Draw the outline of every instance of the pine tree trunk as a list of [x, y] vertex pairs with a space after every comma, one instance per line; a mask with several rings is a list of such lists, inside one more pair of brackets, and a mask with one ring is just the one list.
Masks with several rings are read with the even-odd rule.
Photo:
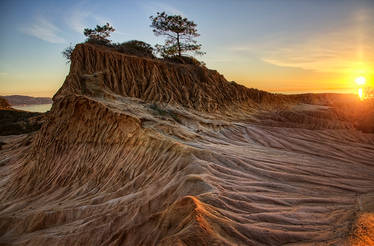
[[177, 39], [178, 53], [179, 57], [181, 57], [181, 49], [180, 44], [179, 33], [177, 33]]

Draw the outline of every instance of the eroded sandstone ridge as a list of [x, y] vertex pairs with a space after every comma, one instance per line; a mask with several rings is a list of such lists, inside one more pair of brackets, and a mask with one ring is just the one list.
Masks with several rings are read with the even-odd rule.
[[307, 98], [276, 95], [254, 89], [248, 89], [233, 82], [227, 82], [224, 77], [215, 71], [196, 66], [177, 64], [125, 55], [88, 44], [81, 44], [73, 52], [70, 72], [61, 88], [54, 97], [53, 106], [41, 130], [31, 135], [22, 135], [10, 139], [1, 151], [0, 176], [0, 244], [11, 245], [350, 245], [369, 245], [373, 243], [374, 135], [355, 130], [355, 123], [330, 105], [306, 104]]

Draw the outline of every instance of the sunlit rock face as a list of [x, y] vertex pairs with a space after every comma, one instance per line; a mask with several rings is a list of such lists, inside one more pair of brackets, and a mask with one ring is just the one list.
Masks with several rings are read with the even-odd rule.
[[332, 107], [338, 99], [333, 95], [316, 97], [308, 95], [296, 96], [282, 96], [244, 87], [228, 81], [219, 73], [202, 67], [170, 63], [120, 54], [104, 48], [82, 43], [73, 52], [70, 72], [61, 88], [54, 97], [53, 106], [41, 130], [33, 134], [8, 137], [0, 153], [0, 244], [11, 245], [286, 245], [344, 245], [366, 243], [371, 238], [374, 188], [374, 136], [354, 129], [355, 124], [342, 109]]

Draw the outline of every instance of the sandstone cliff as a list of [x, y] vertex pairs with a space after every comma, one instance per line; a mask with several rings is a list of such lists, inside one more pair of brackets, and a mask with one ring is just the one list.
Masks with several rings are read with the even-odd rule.
[[61, 88], [53, 98], [53, 106], [41, 130], [32, 136], [23, 136], [9, 142], [1, 152], [0, 221], [0, 243], [12, 245], [290, 245], [340, 245], [370, 242], [373, 218], [374, 166], [374, 136], [355, 130], [352, 123], [330, 106], [307, 104], [301, 99], [250, 89], [225, 80], [219, 73], [202, 67], [168, 63], [161, 61], [125, 55], [86, 44], [77, 46], [73, 53], [70, 72]]
[[135, 97], [148, 102], [161, 102], [174, 105], [180, 105], [184, 107], [202, 111], [212, 111], [222, 109], [232, 108], [238, 104], [253, 106], [253, 102], [269, 102], [274, 97], [285, 98], [284, 96], [278, 95], [272, 95], [266, 92], [255, 89], [249, 89], [233, 82], [231, 83], [227, 82], [225, 78], [216, 71], [197, 66], [170, 63], [158, 60], [135, 57], [104, 49], [99, 49], [92, 45], [86, 44], [77, 46], [72, 55], [72, 61], [69, 75], [65, 83], [55, 97], [73, 93], [79, 93], [97, 95], [97, 91], [88, 91], [86, 85], [95, 83], [98, 87], [107, 90], [109, 95], [114, 94], [127, 97]]

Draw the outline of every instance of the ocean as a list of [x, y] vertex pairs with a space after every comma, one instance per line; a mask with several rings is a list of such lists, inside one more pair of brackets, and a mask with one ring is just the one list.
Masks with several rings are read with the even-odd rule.
[[15, 109], [24, 110], [24, 111], [37, 112], [45, 112], [51, 109], [52, 105], [53, 104], [36, 104], [34, 105], [23, 105], [11, 106]]

